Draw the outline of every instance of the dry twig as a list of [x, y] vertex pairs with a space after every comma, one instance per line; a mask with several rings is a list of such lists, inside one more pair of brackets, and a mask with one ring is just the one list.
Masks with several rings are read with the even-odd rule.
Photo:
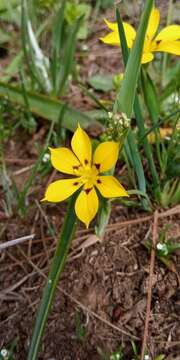
[[148, 335], [148, 331], [150, 315], [151, 307], [152, 288], [153, 284], [153, 276], [155, 260], [156, 245], [158, 233], [158, 228], [157, 230], [158, 224], [158, 219], [159, 215], [157, 209], [154, 214], [154, 218], [152, 236], [152, 246], [150, 262], [149, 281], [147, 299], [146, 314], [144, 330], [144, 334], [143, 339], [141, 351], [141, 360], [144, 360], [144, 357], [147, 343]]
[[0, 245], [0, 251], [10, 247], [12, 246], [19, 245], [19, 244], [24, 242], [28, 240], [32, 240], [35, 236], [35, 234], [30, 234], [32, 235], [25, 236], [12, 240], [5, 242], [1, 244]]

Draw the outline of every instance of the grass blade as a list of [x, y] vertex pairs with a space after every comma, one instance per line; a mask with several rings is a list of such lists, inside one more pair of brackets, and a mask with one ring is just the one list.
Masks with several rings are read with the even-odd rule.
[[[127, 138], [127, 142], [129, 149], [132, 161], [132, 164], [136, 174], [138, 182], [139, 188], [139, 190], [147, 195], [146, 190], [146, 182], [144, 174], [144, 171], [140, 155], [133, 131], [130, 128], [129, 131]], [[150, 210], [150, 206], [149, 201], [148, 202], [146, 197], [145, 199], [141, 199], [141, 202], [145, 210]], [[126, 145], [125, 148], [126, 150]]]
[[[158, 98], [155, 87], [150, 77], [147, 72], [143, 69], [141, 78], [142, 82], [142, 86], [145, 103], [146, 106], [150, 116], [153, 125], [156, 125], [158, 123], [159, 111], [160, 113], [159, 107]], [[161, 169], [163, 168], [163, 163], [161, 155], [160, 139], [159, 130], [156, 126], [155, 129], [155, 141], [157, 157], [160, 165]]]
[[142, 53], [144, 44], [144, 40], [147, 28], [149, 18], [153, 4], [153, 0], [146, 0], [144, 10], [140, 20], [140, 24], [138, 29], [136, 38], [128, 60], [127, 65], [121, 87], [116, 100], [116, 111], [118, 111], [126, 113], [128, 117], [131, 117], [134, 101], [137, 84], [141, 62]]
[[69, 33], [66, 45], [64, 52], [64, 55], [61, 61], [61, 65], [59, 73], [57, 74], [58, 76], [58, 88], [59, 94], [60, 96], [63, 92], [64, 88], [66, 84], [67, 79], [72, 67], [74, 54], [76, 42], [76, 37], [82, 21], [83, 17], [82, 15], [72, 27], [70, 33]]
[[46, 285], [44, 289], [43, 295], [35, 325], [27, 359], [28, 360], [36, 360], [37, 358], [41, 340], [43, 334], [47, 319], [51, 306], [59, 279], [64, 267], [65, 262], [68, 252], [74, 233], [76, 225], [76, 217], [74, 209], [75, 199], [76, 201], [76, 195], [71, 198], [64, 223], [63, 227], [57, 246], [54, 256]]
[[60, 55], [63, 43], [63, 34], [64, 20], [64, 16], [65, 0], [63, 0], [60, 8], [57, 15], [53, 29], [52, 34], [52, 61], [51, 65], [52, 73], [53, 89], [54, 89], [56, 94], [58, 91], [58, 87], [57, 76], [60, 64]]
[[[154, 189], [156, 189], [157, 194], [159, 193], [160, 196], [160, 189], [159, 178], [158, 174], [156, 170], [156, 167], [154, 162], [152, 149], [145, 134], [146, 134], [146, 129], [144, 125], [144, 121], [140, 105], [138, 96], [136, 94], [135, 98], [134, 107], [134, 111], [139, 131], [139, 135], [142, 140], [142, 144], [144, 148], [144, 151], [148, 161], [148, 165], [152, 176], [153, 181], [153, 185]], [[139, 144], [140, 146], [140, 141]]]

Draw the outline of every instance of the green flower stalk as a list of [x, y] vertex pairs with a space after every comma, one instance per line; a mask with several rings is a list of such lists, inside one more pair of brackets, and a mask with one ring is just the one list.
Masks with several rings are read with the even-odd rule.
[[38, 357], [38, 353], [40, 346], [41, 341], [48, 316], [53, 300], [55, 293], [56, 288], [61, 274], [63, 270], [65, 262], [71, 242], [75, 231], [77, 220], [74, 210], [74, 205], [76, 198], [75, 194], [70, 200], [69, 205], [64, 223], [61, 234], [58, 240], [56, 251], [53, 258], [51, 268], [49, 273], [47, 282], [44, 289], [42, 298], [40, 306], [38, 312], [36, 320], [32, 338], [29, 350], [27, 360], [36, 360]]

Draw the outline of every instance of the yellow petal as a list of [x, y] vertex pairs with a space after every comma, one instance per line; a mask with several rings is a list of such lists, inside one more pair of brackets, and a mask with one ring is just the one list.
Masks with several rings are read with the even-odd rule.
[[92, 149], [91, 142], [88, 135], [86, 133], [78, 124], [78, 127], [73, 136], [72, 139], [71, 143], [72, 149], [75, 154], [80, 161], [82, 165], [87, 165], [91, 166]]
[[160, 128], [159, 130], [160, 134], [160, 138], [163, 139], [164, 139], [172, 135], [173, 131], [173, 129], [171, 128]]
[[[163, 140], [171, 136], [173, 132], [173, 129], [171, 128], [159, 128], [159, 132], [160, 138], [161, 139]], [[156, 141], [156, 136], [154, 132], [152, 132], [148, 134], [147, 137], [148, 141], [152, 144], [154, 144]]]
[[73, 179], [68, 179], [58, 180], [50, 184], [47, 189], [45, 193], [45, 196], [43, 200], [46, 200], [50, 202], [59, 202], [64, 200], [68, 198], [69, 197], [82, 186], [82, 182], [80, 178], [75, 178]]
[[78, 218], [85, 224], [88, 229], [89, 225], [89, 224], [95, 216], [98, 210], [99, 203], [98, 198], [98, 197], [94, 188], [93, 187], [89, 189], [87, 188], [82, 190], [79, 195], [76, 201], [75, 206], [75, 211]]
[[171, 53], [177, 55], [179, 55], [180, 57], [180, 41], [164, 41], [160, 42], [154, 50], [155, 51], [159, 51]]
[[104, 172], [112, 168], [116, 163], [118, 158], [119, 150], [119, 143], [112, 141], [108, 141], [102, 143], [96, 148], [93, 159], [93, 163], [97, 169], [100, 173]]
[[80, 163], [76, 157], [72, 152], [72, 151], [67, 148], [63, 147], [59, 148], [52, 149], [54, 148], [49, 148], [49, 149], [51, 153], [51, 162], [54, 168], [64, 173], [71, 174], [77, 174], [78, 168], [81, 166]]
[[127, 192], [124, 188], [115, 177], [111, 176], [99, 176], [96, 183], [96, 186], [102, 195], [103, 197], [107, 198], [120, 197], [124, 196], [128, 197], [129, 196]]
[[119, 33], [114, 31], [112, 32], [111, 32], [104, 37], [100, 38], [100, 40], [106, 44], [110, 45], [114, 45], [119, 46], [120, 44]]
[[153, 60], [154, 56], [152, 53], [143, 53], [141, 61], [142, 65], [143, 64], [147, 63]]
[[[112, 32], [101, 39], [104, 43], [112, 45], [120, 45], [120, 41], [119, 36], [118, 27], [117, 23], [112, 23], [105, 19], [106, 25], [107, 23], [108, 28], [112, 30]], [[123, 25], [126, 38], [128, 47], [131, 48], [133, 44], [133, 42], [136, 36], [136, 32], [133, 27], [129, 24], [125, 22], [123, 22]]]
[[126, 38], [128, 48], [131, 48], [133, 44], [134, 40], [136, 36], [136, 32], [135, 30], [130, 24], [123, 22], [123, 25]]
[[104, 20], [106, 24], [110, 30], [118, 32], [118, 26], [116, 22], [110, 22], [106, 19], [104, 19]]
[[157, 30], [159, 25], [160, 18], [160, 14], [158, 9], [154, 7], [151, 12], [150, 18], [149, 19], [148, 26], [147, 30], [146, 35], [149, 39], [152, 39], [156, 33]]
[[161, 30], [155, 39], [157, 41], [168, 41], [179, 40], [180, 38], [180, 25], [169, 25]]

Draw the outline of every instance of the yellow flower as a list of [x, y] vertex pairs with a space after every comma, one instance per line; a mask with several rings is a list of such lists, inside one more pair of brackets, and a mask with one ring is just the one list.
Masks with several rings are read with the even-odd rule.
[[[164, 140], [165, 139], [166, 139], [172, 135], [173, 131], [173, 129], [171, 128], [159, 128], [159, 133], [160, 139]], [[147, 135], [148, 141], [152, 144], [154, 144], [156, 141], [156, 136], [154, 132], [152, 132]]]
[[108, 141], [100, 144], [96, 149], [92, 158], [92, 148], [90, 140], [85, 131], [84, 132], [79, 125], [72, 138], [71, 145], [73, 152], [69, 149], [64, 147], [54, 149], [50, 148], [51, 156], [51, 162], [54, 168], [64, 173], [76, 176], [77, 178], [64, 179], [55, 181], [49, 185], [46, 191], [44, 200], [51, 202], [59, 202], [68, 198], [79, 189], [82, 188], [75, 202], [75, 211], [78, 218], [88, 227], [90, 222], [95, 216], [98, 210], [99, 202], [95, 188], [98, 189], [103, 197], [108, 198], [128, 196], [127, 192], [115, 177], [111, 176], [107, 176], [100, 175], [115, 166], [118, 158], [119, 148], [119, 143], [112, 141]]
[[[149, 22], [145, 38], [143, 53], [142, 58], [142, 64], [152, 61], [154, 57], [153, 52], [166, 52], [171, 53], [176, 55], [180, 55], [180, 25], [170, 25], [161, 30], [157, 36], [155, 36], [159, 25], [160, 17], [160, 13], [158, 9], [154, 7], [152, 10], [149, 20]], [[109, 29], [113, 31], [108, 34], [100, 40], [107, 44], [120, 46], [120, 42], [117, 23], [112, 23], [106, 20], [105, 21]], [[126, 38], [127, 42], [128, 48], [132, 48], [136, 35], [135, 29], [129, 24], [124, 22], [123, 24]]]

